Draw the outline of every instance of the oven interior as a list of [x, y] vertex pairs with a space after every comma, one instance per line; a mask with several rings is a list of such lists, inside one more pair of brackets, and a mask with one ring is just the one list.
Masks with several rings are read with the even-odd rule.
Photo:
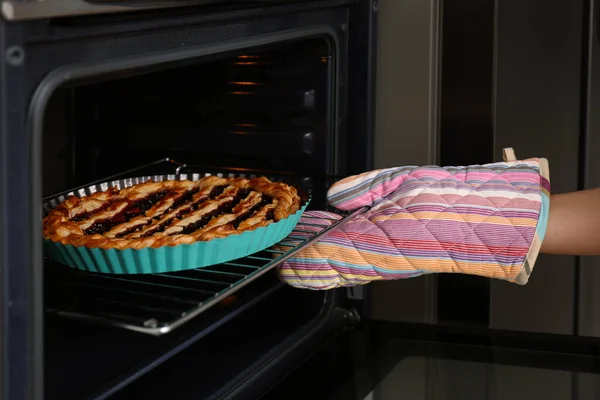
[[[309, 181], [335, 173], [335, 137], [332, 124], [333, 97], [331, 75], [335, 72], [328, 40], [321, 38], [276, 45], [272, 48], [247, 50], [230, 56], [212, 56], [213, 60], [203, 59], [155, 72], [135, 71], [121, 71], [108, 79], [58, 91], [49, 107], [48, 127], [44, 133], [46, 154], [44, 168], [44, 195], [82, 184], [166, 157], [206, 167], [231, 167], [295, 173]], [[55, 112], [61, 107], [65, 112]]]
[[[82, 82], [69, 82], [57, 89], [46, 106], [43, 137], [43, 194], [48, 195], [148, 164], [129, 175], [168, 174], [163, 163], [151, 163], [167, 157], [196, 172], [224, 169], [291, 176], [312, 192], [311, 208], [324, 208], [326, 190], [330, 181], [345, 172], [339, 161], [342, 141], [335, 129], [335, 54], [330, 42], [322, 36], [142, 69], [116, 71]], [[52, 399], [103, 398], [109, 395], [125, 398], [130, 395], [152, 398], [161, 395], [161, 387], [169, 387], [169, 394], [179, 398], [209, 398], [233, 389], [225, 387], [249, 379], [249, 372], [257, 369], [257, 360], [264, 362], [304, 339], [332, 315], [339, 294], [296, 290], [283, 285], [272, 270], [172, 332], [156, 337], [82, 320], [81, 315], [102, 311], [105, 316], [128, 314], [128, 318], [148, 319], [154, 313], [169, 313], [171, 305], [160, 281], [144, 278], [155, 285], [134, 302], [124, 301], [136, 296], [137, 284], [123, 277], [118, 280], [87, 280], [86, 273], [72, 271], [45, 259], [44, 278], [45, 323], [45, 398]]]

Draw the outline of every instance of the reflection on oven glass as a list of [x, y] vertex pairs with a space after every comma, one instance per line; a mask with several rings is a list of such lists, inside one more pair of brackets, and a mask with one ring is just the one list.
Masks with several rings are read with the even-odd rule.
[[600, 398], [600, 375], [579, 373], [568, 371], [455, 360], [420, 357], [410, 357], [398, 363], [365, 400], [393, 400], [400, 399], [423, 400], [452, 400], [475, 399], [504, 400], [595, 400]]

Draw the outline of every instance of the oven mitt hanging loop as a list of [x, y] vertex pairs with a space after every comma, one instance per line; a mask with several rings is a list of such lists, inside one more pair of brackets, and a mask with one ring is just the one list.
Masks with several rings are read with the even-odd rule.
[[[547, 159], [539, 158], [517, 161], [513, 149], [504, 149], [504, 162], [463, 167], [402, 167], [377, 170], [344, 179], [332, 186], [328, 193], [328, 201], [338, 209], [347, 211], [369, 206], [368, 211], [333, 229], [317, 242], [298, 252], [279, 267], [279, 275], [282, 280], [295, 287], [318, 290], [365, 284], [373, 281], [409, 278], [431, 273], [461, 273], [505, 280], [519, 284], [527, 283], [539, 252], [544, 235], [549, 211], [549, 172]], [[323, 217], [322, 224], [342, 217], [331, 213], [317, 212], [306, 216], [313, 222], [315, 217]]]

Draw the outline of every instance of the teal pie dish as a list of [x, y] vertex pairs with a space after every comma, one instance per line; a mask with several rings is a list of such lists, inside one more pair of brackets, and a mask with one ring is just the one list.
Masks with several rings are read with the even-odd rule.
[[[46, 257], [66, 266], [84, 271], [111, 274], [141, 274], [164, 273], [201, 268], [232, 261], [267, 249], [281, 241], [291, 234], [311, 200], [310, 194], [300, 189], [299, 194], [302, 199], [300, 210], [286, 218], [257, 229], [207, 241], [156, 248], [130, 249], [105, 249], [68, 245], [44, 239], [44, 250]], [[122, 188], [146, 181], [151, 178], [156, 181], [157, 177], [142, 177], [96, 185], [78, 193], [66, 194], [84, 195], [115, 186]], [[165, 179], [188, 179], [195, 180], [205, 176], [197, 174], [161, 176]], [[46, 212], [62, 201], [59, 197], [43, 205]]]

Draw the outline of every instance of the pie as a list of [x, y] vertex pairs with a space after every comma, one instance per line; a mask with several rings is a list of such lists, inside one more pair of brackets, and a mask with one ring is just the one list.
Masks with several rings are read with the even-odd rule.
[[251, 179], [241, 178], [222, 178], [215, 176], [208, 176], [196, 181], [185, 180], [149, 181], [123, 189], [113, 188], [84, 197], [71, 196], [52, 210], [43, 220], [43, 234], [46, 239], [64, 244], [106, 249], [129, 249], [154, 248], [206, 241], [252, 230], [286, 218], [297, 211], [300, 206], [300, 198], [295, 187], [279, 182], [273, 182], [264, 177]]

